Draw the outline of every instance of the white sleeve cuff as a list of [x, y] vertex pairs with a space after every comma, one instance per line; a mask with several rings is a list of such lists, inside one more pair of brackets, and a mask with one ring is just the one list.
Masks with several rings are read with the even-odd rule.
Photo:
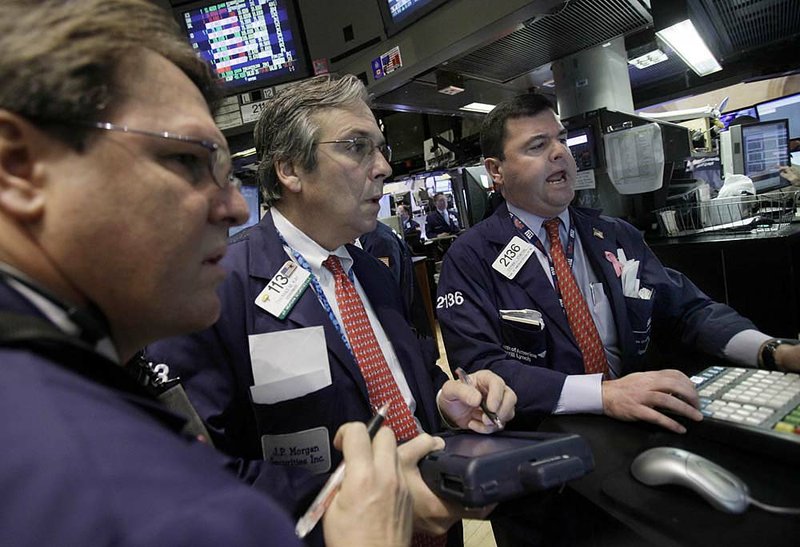
[[725, 358], [737, 364], [752, 367], [758, 366], [758, 353], [761, 346], [764, 342], [771, 339], [772, 337], [756, 330], [750, 329], [738, 333], [731, 338], [723, 349], [723, 354]]
[[602, 395], [602, 374], [587, 374], [585, 375], [570, 375], [566, 377], [554, 414], [567, 414], [588, 413], [603, 414]]

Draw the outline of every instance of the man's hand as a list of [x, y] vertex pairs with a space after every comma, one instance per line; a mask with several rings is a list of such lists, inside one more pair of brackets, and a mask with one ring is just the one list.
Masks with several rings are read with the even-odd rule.
[[347, 423], [338, 430], [333, 444], [343, 451], [346, 464], [344, 482], [323, 518], [325, 544], [333, 547], [378, 546], [405, 547], [410, 544], [412, 524], [412, 499], [400, 464], [394, 435], [389, 428], [382, 427], [371, 442], [364, 424], [360, 423]]
[[790, 183], [794, 186], [800, 186], [800, 170], [792, 166], [780, 166], [778, 168], [780, 176], [784, 178]]
[[449, 380], [443, 385], [441, 394], [437, 401], [442, 414], [451, 424], [480, 433], [491, 433], [500, 429], [482, 410], [480, 406], [481, 400], [485, 398], [486, 409], [495, 413], [502, 423], [506, 423], [514, 417], [517, 396], [505, 383], [501, 377], [488, 370], [482, 370], [469, 375], [474, 386], [453, 380]]
[[413, 527], [415, 532], [419, 532], [432, 536], [439, 536], [445, 534], [450, 527], [463, 518], [476, 519], [483, 519], [494, 509], [495, 505], [476, 509], [468, 509], [449, 501], [444, 500], [433, 493], [425, 483], [421, 476], [418, 465], [419, 460], [431, 451], [444, 449], [445, 442], [440, 438], [423, 433], [398, 447], [400, 465], [413, 498]]
[[800, 372], [800, 345], [794, 345], [782, 344], [775, 349], [774, 359], [776, 367], [780, 370], [786, 372]]
[[685, 374], [676, 370], [663, 370], [650, 372], [634, 373], [618, 379], [602, 382], [602, 394], [603, 408], [605, 415], [624, 421], [634, 421], [641, 420], [656, 424], [677, 433], [685, 433], [686, 429], [681, 424], [661, 413], [658, 409], [664, 409], [696, 421], [702, 420], [702, 415], [699, 411], [699, 398], [693, 384]]

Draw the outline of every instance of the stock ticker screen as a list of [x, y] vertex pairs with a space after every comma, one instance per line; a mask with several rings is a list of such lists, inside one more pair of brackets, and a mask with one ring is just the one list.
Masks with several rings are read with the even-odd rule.
[[226, 88], [230, 90], [241, 90], [270, 85], [308, 76], [308, 65], [299, 31], [299, 25], [290, 0], [230, 0], [211, 3], [182, 12], [182, 20], [190, 42], [201, 57], [213, 66]]

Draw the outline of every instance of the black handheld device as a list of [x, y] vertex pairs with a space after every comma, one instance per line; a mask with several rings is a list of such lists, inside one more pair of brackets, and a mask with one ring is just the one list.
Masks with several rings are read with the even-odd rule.
[[422, 477], [431, 490], [441, 497], [455, 501], [467, 507], [480, 507], [523, 496], [530, 492], [548, 489], [585, 475], [594, 468], [594, 459], [588, 444], [580, 435], [537, 432], [512, 432], [505, 431], [490, 435], [483, 435], [471, 432], [454, 432], [441, 435], [447, 445], [443, 450], [430, 453], [420, 461], [419, 466]]

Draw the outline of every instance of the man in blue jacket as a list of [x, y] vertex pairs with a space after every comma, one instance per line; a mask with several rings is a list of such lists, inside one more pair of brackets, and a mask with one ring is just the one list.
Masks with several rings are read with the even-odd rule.
[[[376, 259], [350, 243], [375, 227], [383, 183], [390, 174], [390, 151], [367, 104], [367, 92], [357, 77], [320, 77], [290, 85], [269, 102], [254, 130], [259, 163], [258, 180], [270, 208], [259, 224], [234, 236], [222, 265], [231, 273], [219, 290], [224, 309], [215, 326], [195, 335], [165, 340], [148, 348], [148, 357], [177, 371], [200, 415], [208, 422], [215, 443], [234, 456], [305, 468], [317, 474], [332, 471], [341, 459], [331, 445], [332, 434], [343, 422], [368, 419], [372, 406], [391, 397], [394, 417], [404, 416], [410, 429], [394, 430], [401, 441], [422, 431], [435, 432], [443, 427], [442, 417], [454, 425], [484, 432], [496, 430], [478, 408], [481, 398], [505, 420], [513, 416], [514, 395], [495, 374], [483, 370], [475, 375], [478, 390], [451, 380], [423, 352], [406, 320], [399, 292], [389, 270]], [[420, 449], [413, 440], [400, 447], [415, 505], [415, 529], [435, 535], [442, 534], [467, 512], [434, 496], [420, 479], [416, 461], [428, 451]], [[377, 376], [365, 363], [374, 359], [385, 375], [378, 388], [371, 379]], [[365, 357], [363, 340], [370, 340], [369, 355]], [[395, 395], [375, 395], [384, 387]]]
[[433, 199], [435, 210], [427, 215], [426, 220], [426, 237], [433, 238], [445, 234], [457, 234], [460, 230], [458, 220], [454, 211], [448, 210], [447, 203], [447, 196], [442, 193], [436, 193]]
[[[156, 379], [144, 369], [123, 366], [145, 343], [208, 326], [219, 317], [220, 303], [215, 290], [226, 273], [219, 263], [225, 253], [227, 230], [248, 217], [245, 202], [230, 177], [232, 158], [210, 111], [215, 82], [207, 66], [195, 54], [169, 15], [146, 0], [5, 0], [0, 21], [0, 339], [0, 492], [0, 545], [185, 546], [299, 546], [292, 520], [280, 505], [295, 494], [287, 469], [264, 465], [259, 476], [279, 502], [238, 480], [228, 468], [230, 461], [208, 445], [180, 433], [186, 419], [170, 411], [155, 398]], [[328, 545], [408, 545], [411, 521], [407, 487], [397, 469], [396, 444], [389, 428], [382, 429], [371, 444], [363, 424], [350, 424], [338, 433], [349, 466], [343, 486], [326, 515], [324, 530]]]
[[[576, 166], [566, 143], [566, 132], [546, 97], [531, 94], [500, 103], [482, 122], [481, 144], [487, 170], [506, 201], [493, 215], [460, 236], [445, 255], [438, 288], [437, 312], [450, 364], [472, 371], [489, 369], [503, 377], [519, 396], [515, 428], [532, 427], [547, 414], [595, 413], [626, 421], [644, 420], [680, 433], [686, 429], [663, 410], [695, 420], [701, 420], [698, 396], [689, 377], [677, 370], [644, 371], [646, 354], [651, 338], [658, 336], [735, 362], [755, 366], [768, 345], [777, 367], [798, 370], [800, 346], [766, 344], [771, 338], [755, 330], [753, 324], [728, 307], [712, 301], [680, 273], [662, 266], [634, 227], [621, 220], [602, 216], [596, 211], [572, 207]], [[498, 546], [571, 545], [595, 531], [592, 521], [607, 529], [610, 524], [565, 492], [534, 508], [521, 506], [522, 515], [508, 514], [492, 521]]]
[[[712, 301], [683, 275], [660, 264], [634, 227], [621, 220], [599, 215], [597, 211], [572, 207], [576, 166], [566, 143], [566, 132], [549, 101], [541, 95], [524, 95], [501, 103], [485, 118], [480, 136], [486, 169], [507, 201], [489, 218], [458, 238], [445, 256], [440, 279], [437, 311], [450, 364], [474, 371], [488, 369], [500, 374], [519, 396], [517, 416], [523, 420], [560, 413], [602, 413], [621, 420], [645, 420], [679, 433], [686, 429], [661, 411], [666, 410], [694, 420], [701, 420], [696, 392], [688, 376], [676, 370], [643, 371], [650, 338], [658, 336], [742, 365], [757, 366], [767, 349], [778, 367], [796, 370], [800, 361], [800, 348], [786, 343], [768, 349], [770, 337], [755, 330], [754, 325], [727, 306]], [[551, 253], [557, 235], [560, 253]]]

